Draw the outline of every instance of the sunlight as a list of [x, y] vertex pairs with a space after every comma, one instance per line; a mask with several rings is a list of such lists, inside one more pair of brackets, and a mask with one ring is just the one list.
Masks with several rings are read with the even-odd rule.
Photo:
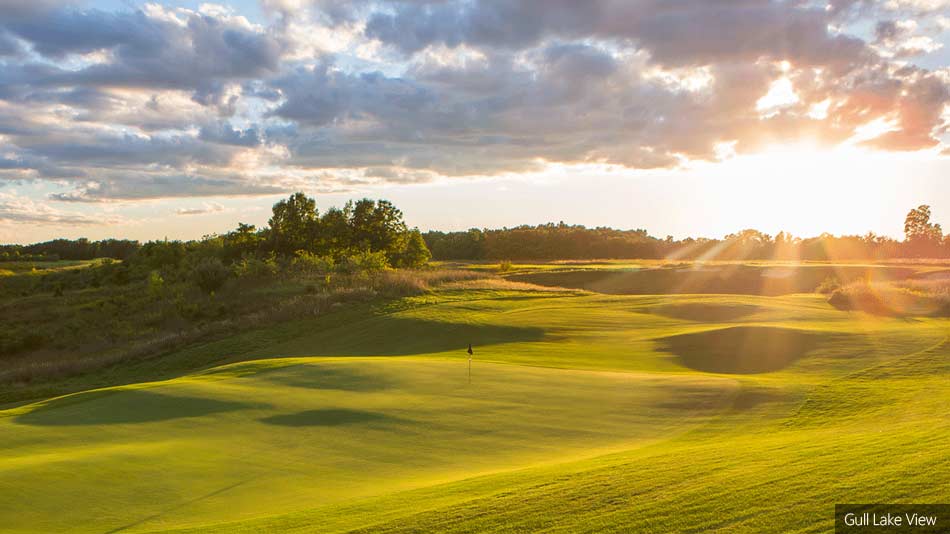
[[790, 79], [785, 77], [773, 81], [768, 92], [756, 102], [756, 108], [762, 116], [767, 117], [774, 115], [780, 110], [785, 107], [798, 103], [800, 99], [794, 88]]

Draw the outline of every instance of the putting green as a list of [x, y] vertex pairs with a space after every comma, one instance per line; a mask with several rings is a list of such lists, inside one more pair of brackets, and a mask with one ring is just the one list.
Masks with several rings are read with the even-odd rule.
[[730, 405], [738, 384], [726, 378], [698, 376], [660, 376], [548, 369], [476, 362], [469, 385], [465, 360], [349, 358], [345, 359], [283, 359], [235, 364], [195, 376], [159, 383], [81, 393], [7, 412], [0, 422], [0, 513], [6, 532], [103, 532], [116, 529], [144, 530], [217, 521], [244, 518], [308, 508], [503, 470], [606, 453], [656, 441], [708, 421]]

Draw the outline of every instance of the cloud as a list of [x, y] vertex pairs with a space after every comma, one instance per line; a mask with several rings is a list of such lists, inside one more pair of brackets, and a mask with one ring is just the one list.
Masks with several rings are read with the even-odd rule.
[[[60, 189], [50, 197], [61, 202], [133, 202], [153, 199], [276, 194], [303, 188], [328, 191], [542, 170], [547, 164], [602, 163], [640, 169], [665, 168], [718, 159], [725, 144], [744, 154], [776, 144], [806, 140], [827, 144], [856, 143], [878, 150], [917, 150], [934, 148], [947, 133], [948, 73], [920, 60], [940, 48], [946, 3], [934, 0], [835, 0], [828, 4], [798, 0], [595, 0], [429, 0], [266, 0], [264, 24], [254, 24], [230, 8], [208, 5], [193, 9], [146, 4], [141, 9], [91, 10], [84, 4], [45, 1], [0, 3], [0, 179], [7, 183], [46, 182]], [[879, 122], [893, 126], [885, 131], [867, 128]]]
[[664, 0], [606, 0], [587, 2], [567, 0], [530, 0], [519, 2], [500, 0], [482, 0], [471, 2], [394, 2], [368, 17], [365, 35], [393, 46], [406, 53], [413, 53], [437, 43], [453, 47], [463, 44], [518, 49], [534, 46], [546, 39], [578, 40], [590, 38], [627, 41], [649, 50], [654, 60], [667, 65], [700, 64], [723, 61], [753, 61], [765, 57], [810, 64], [841, 64], [860, 60], [864, 45], [860, 39], [829, 33], [832, 13], [822, 7], [804, 7], [802, 2], [790, 1], [763, 2], [751, 1], [728, 2], [703, 0], [690, 0], [671, 3]]
[[206, 141], [228, 145], [242, 146], [247, 147], [253, 147], [261, 145], [263, 141], [261, 131], [257, 128], [249, 128], [245, 130], [239, 130], [235, 129], [229, 124], [225, 122], [220, 122], [213, 125], [207, 125], [201, 128], [199, 138]]
[[212, 177], [182, 174], [170, 174], [137, 172], [128, 174], [110, 173], [104, 176], [99, 176], [96, 180], [79, 184], [70, 192], [50, 194], [50, 198], [57, 201], [90, 203], [120, 201], [136, 201], [169, 198], [177, 198], [221, 196], [271, 195], [290, 191], [287, 187], [238, 178]]
[[57, 226], [74, 225], [92, 225], [115, 224], [117, 220], [113, 217], [99, 217], [57, 210], [45, 204], [39, 203], [25, 197], [7, 193], [0, 193], [0, 222], [4, 223], [38, 225], [53, 225]]
[[80, 68], [51, 72], [45, 83], [65, 85], [84, 84], [115, 87], [194, 89], [199, 98], [209, 102], [224, 89], [227, 83], [266, 75], [277, 70], [282, 44], [273, 36], [253, 26], [243, 17], [220, 15], [214, 16], [188, 10], [164, 8], [150, 3], [148, 11], [118, 12], [114, 13], [95, 10], [60, 9], [33, 16], [14, 17], [2, 24], [7, 32], [29, 43], [36, 52], [52, 60], [62, 59], [72, 55], [104, 51], [108, 53], [108, 61], [96, 62]]
[[178, 215], [201, 215], [213, 213], [218, 213], [224, 211], [224, 206], [218, 203], [212, 202], [205, 202], [200, 207], [186, 208], [179, 208], [174, 212]]

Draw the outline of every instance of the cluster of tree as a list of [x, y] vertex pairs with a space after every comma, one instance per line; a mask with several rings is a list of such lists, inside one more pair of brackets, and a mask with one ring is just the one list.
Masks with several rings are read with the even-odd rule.
[[423, 266], [431, 256], [419, 230], [407, 228], [401, 211], [388, 201], [365, 199], [347, 203], [342, 209], [331, 208], [321, 215], [316, 207], [315, 201], [302, 193], [296, 193], [274, 205], [268, 228], [257, 230], [253, 225], [239, 224], [237, 229], [221, 237], [223, 259], [233, 261], [248, 257], [261, 257], [271, 255], [282, 257], [309, 255], [327, 258], [337, 263], [353, 256], [370, 253], [382, 255], [387, 266], [408, 268]]
[[542, 260], [596, 258], [660, 258], [665, 254], [665, 242], [649, 236], [645, 229], [627, 231], [608, 228], [588, 228], [578, 225], [567, 225], [563, 223], [498, 229], [473, 229], [462, 232], [450, 232], [432, 231], [425, 233], [423, 237], [434, 258], [441, 260], [458, 259], [527, 259]]
[[119, 239], [108, 239], [97, 241], [91, 241], [85, 238], [80, 238], [75, 240], [59, 239], [27, 245], [0, 245], [0, 261], [45, 261], [68, 260], [87, 260], [97, 258], [129, 259], [139, 248], [139, 241]]
[[13, 258], [34, 260], [112, 258], [125, 260], [121, 262], [106, 262], [69, 279], [71, 286], [82, 287], [109, 284], [122, 285], [133, 280], [146, 280], [150, 287], [159, 287], [167, 282], [190, 280], [207, 292], [217, 291], [230, 277], [262, 277], [290, 269], [312, 273], [349, 273], [378, 270], [390, 267], [411, 268], [424, 266], [431, 257], [419, 230], [407, 228], [401, 211], [388, 201], [364, 199], [346, 204], [342, 209], [332, 208], [320, 215], [313, 200], [301, 192], [275, 203], [269, 226], [261, 229], [241, 222], [235, 230], [222, 235], [212, 235], [193, 241], [153, 241], [141, 244], [135, 241], [108, 240], [91, 242], [85, 239], [71, 240], [62, 239], [25, 246], [11, 245], [0, 248], [0, 253]]
[[608, 228], [590, 228], [562, 223], [488, 230], [473, 229], [457, 232], [429, 231], [422, 236], [436, 260], [500, 260], [507, 259], [530, 260], [573, 259], [656, 259], [667, 258], [687, 260], [753, 260], [757, 259], [804, 260], [896, 259], [903, 258], [950, 258], [950, 235], [944, 237], [940, 225], [932, 223], [930, 206], [923, 205], [910, 211], [905, 220], [905, 240], [901, 241], [871, 233], [861, 236], [835, 236], [826, 233], [813, 238], [798, 238], [783, 232], [773, 236], [751, 229], [731, 234], [722, 239], [690, 238], [675, 240], [669, 236], [664, 239], [651, 236], [643, 229], [625, 231]]
[[146, 243], [127, 262], [130, 269], [137, 272], [160, 273], [165, 277], [190, 276], [204, 291], [211, 292], [219, 288], [229, 276], [254, 277], [271, 275], [285, 269], [322, 273], [378, 270], [389, 267], [408, 268], [422, 267], [432, 257], [419, 231], [406, 227], [402, 212], [388, 201], [364, 199], [346, 204], [342, 209], [332, 208], [320, 215], [314, 200], [303, 193], [296, 193], [274, 205], [268, 227], [258, 229], [252, 225], [240, 223], [236, 229], [223, 235], [211, 235], [197, 241], [157, 241]]

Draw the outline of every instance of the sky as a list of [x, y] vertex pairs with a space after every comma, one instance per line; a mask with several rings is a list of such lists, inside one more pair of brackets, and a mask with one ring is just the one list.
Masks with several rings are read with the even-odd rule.
[[107, 0], [0, 0], [0, 242], [27, 243], [57, 238], [191, 239], [232, 229], [240, 222], [266, 226], [272, 203], [298, 190], [315, 197], [320, 210], [362, 197], [391, 199], [413, 227], [447, 230], [554, 222], [646, 230], [655, 235], [719, 237], [746, 228], [800, 235], [876, 233], [899, 237], [906, 211], [921, 204], [932, 204], [935, 222], [950, 223], [950, 0], [523, 0], [235, 0], [230, 2]]

